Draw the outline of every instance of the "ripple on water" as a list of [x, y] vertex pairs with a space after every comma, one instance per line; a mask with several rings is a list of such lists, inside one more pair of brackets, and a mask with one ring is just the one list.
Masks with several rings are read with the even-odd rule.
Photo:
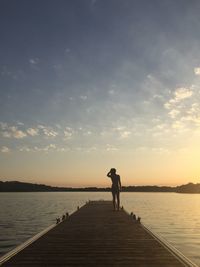
[[[167, 239], [167, 241], [179, 249], [184, 254], [196, 263], [200, 265], [200, 257], [199, 253], [200, 245], [200, 195], [189, 194], [163, 193], [121, 193], [122, 204], [128, 212], [132, 212], [141, 217], [143, 222], [156, 233]], [[111, 199], [111, 193], [88, 193], [84, 192], [80, 193], [66, 192], [51, 192], [47, 193], [6, 193], [0, 194], [0, 199], [4, 205], [0, 205], [0, 231], [1, 235], [0, 244], [0, 253], [1, 255], [7, 252], [17, 245], [23, 242], [55, 222], [55, 218], [67, 212], [72, 213], [77, 207], [82, 205], [89, 200], [97, 200], [102, 199], [107, 200]]]

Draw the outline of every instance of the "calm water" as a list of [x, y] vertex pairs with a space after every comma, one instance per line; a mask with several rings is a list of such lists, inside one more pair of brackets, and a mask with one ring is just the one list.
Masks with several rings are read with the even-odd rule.
[[[130, 212], [132, 211], [141, 217], [143, 222], [155, 232], [166, 239], [194, 262], [200, 265], [200, 195], [190, 194], [162, 193], [121, 193], [121, 202], [125, 209]], [[111, 193], [95, 193], [51, 192], [45, 193], [0, 193], [0, 256], [12, 249], [16, 246], [45, 228], [55, 222], [55, 218], [68, 211], [70, 213], [77, 209], [75, 208], [82, 205], [88, 200], [97, 200], [102, 199], [107, 200], [111, 199]]]

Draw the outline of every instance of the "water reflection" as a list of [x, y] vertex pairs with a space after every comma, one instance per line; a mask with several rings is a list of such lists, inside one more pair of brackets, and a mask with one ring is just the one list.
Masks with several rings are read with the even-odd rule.
[[[14, 247], [45, 228], [55, 222], [55, 218], [67, 212], [72, 213], [77, 207], [82, 205], [89, 200], [97, 200], [102, 199], [107, 200], [111, 200], [111, 193], [90, 192], [92, 193], [84, 192], [79, 193], [75, 192], [44, 192], [40, 193], [0, 193], [0, 254], [3, 254], [10, 250]], [[121, 198], [122, 204], [128, 212], [133, 212], [142, 218], [143, 222], [156, 233], [161, 235], [178, 248], [182, 252], [198, 264], [200, 264], [200, 258], [199, 254], [200, 244], [200, 195], [188, 194], [164, 193], [122, 193]]]

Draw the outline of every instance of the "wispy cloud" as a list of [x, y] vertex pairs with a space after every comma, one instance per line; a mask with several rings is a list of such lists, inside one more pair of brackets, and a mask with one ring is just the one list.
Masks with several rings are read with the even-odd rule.
[[115, 94], [115, 90], [114, 89], [110, 89], [108, 92], [108, 94], [112, 96], [113, 95]]
[[60, 147], [55, 144], [48, 144], [50, 145], [42, 146], [33, 146], [35, 147], [27, 146], [23, 146], [19, 148], [19, 151], [22, 152], [34, 152], [32, 153], [39, 152], [44, 152], [46, 153], [54, 151], [55, 152], [65, 152], [69, 150], [69, 148], [64, 147]]
[[66, 55], [70, 53], [71, 51], [72, 50], [68, 47], [67, 47], [64, 52], [65, 52]]
[[37, 136], [39, 133], [39, 129], [35, 128], [29, 128], [28, 127], [27, 132], [30, 136]]
[[10, 151], [10, 149], [8, 147], [4, 146], [1, 148], [1, 152], [4, 153], [9, 153]]
[[8, 124], [4, 122], [0, 122], [0, 129], [5, 130], [8, 128]]
[[94, 7], [97, 2], [97, 0], [91, 0], [91, 7]]
[[200, 104], [198, 103], [193, 103], [190, 108], [188, 108], [184, 115], [181, 117], [181, 121], [184, 122], [191, 122], [195, 125], [199, 127], [200, 125]]
[[85, 95], [81, 95], [80, 98], [81, 100], [85, 101], [89, 98]]
[[120, 134], [120, 138], [123, 139], [124, 139], [128, 138], [131, 134], [131, 132], [129, 131], [121, 131]]
[[16, 139], [21, 139], [27, 136], [27, 134], [21, 130], [18, 130], [17, 127], [13, 126], [11, 127], [10, 127], [13, 137], [18, 138]]
[[[193, 127], [199, 128], [200, 124], [200, 105], [198, 101], [200, 100], [199, 86], [195, 85], [192, 85], [187, 88], [185, 87], [177, 88], [173, 94], [173, 97], [168, 101], [164, 104], [165, 109], [168, 110], [168, 114], [172, 121], [171, 122], [171, 129], [179, 132], [183, 132], [188, 131], [193, 129]], [[198, 72], [197, 69], [196, 72]]]
[[185, 100], [186, 99], [190, 98], [193, 94], [193, 90], [191, 88], [187, 88], [181, 87], [182, 88], [178, 88], [174, 91], [173, 96], [169, 101], [164, 104], [165, 108], [170, 109], [175, 105], [180, 102]]
[[179, 101], [183, 100], [187, 98], [190, 98], [193, 94], [193, 90], [192, 90], [189, 88], [177, 88], [175, 92], [174, 93], [175, 96], [174, 101], [177, 102], [181, 102]]
[[1, 135], [6, 138], [11, 138], [12, 136], [12, 134], [11, 133], [7, 131], [3, 131], [2, 133], [1, 131]]
[[112, 129], [113, 133], [117, 132], [119, 138], [121, 139], [125, 139], [131, 136], [132, 132], [128, 129], [127, 128], [126, 126], [118, 126], [116, 127], [115, 127]]
[[195, 69], [194, 67], [194, 71], [195, 75], [200, 75], [200, 67], [196, 67]]
[[167, 155], [171, 153], [170, 152], [169, 149], [161, 147], [156, 147], [155, 149], [155, 147], [151, 149], [152, 151], [153, 152], [157, 154], [158, 154], [162, 155], [167, 154]]
[[20, 150], [18, 151], [23, 152], [30, 152], [34, 150], [32, 149], [27, 146], [24, 146], [18, 149]]
[[39, 58], [30, 58], [29, 60], [30, 68], [37, 71], [39, 70], [39, 65], [40, 61]]
[[173, 122], [172, 127], [174, 129], [180, 130], [184, 130], [185, 129], [185, 125], [182, 121], [178, 120], [177, 120]]
[[13, 73], [9, 70], [7, 66], [3, 65], [5, 66], [1, 66], [0, 69], [0, 75], [4, 77], [8, 76], [8, 77], [12, 76]]
[[30, 58], [29, 61], [30, 64], [33, 65], [37, 65], [39, 62], [39, 58]]
[[8, 124], [6, 123], [2, 123], [2, 121], [0, 125], [1, 131], [1, 135], [6, 138], [12, 138], [21, 139], [27, 136], [26, 132], [25, 132], [21, 130], [17, 128], [19, 127], [13, 126], [8, 126]]
[[8, 125], [8, 123], [2, 122], [0, 122], [0, 135], [6, 138], [12, 138], [21, 139], [29, 136], [30, 137], [34, 137], [39, 135], [50, 138], [55, 138], [59, 133], [51, 127], [49, 126], [39, 125], [35, 127], [33, 127], [25, 128], [27, 127], [23, 124], [25, 123], [17, 123], [17, 127], [16, 125]]
[[17, 125], [20, 126], [24, 126], [24, 123], [20, 121], [17, 121]]
[[57, 130], [56, 132], [52, 127], [47, 127], [43, 125], [39, 125], [38, 128], [42, 130], [45, 136], [48, 137], [55, 138], [58, 134]]
[[74, 134], [74, 130], [72, 128], [68, 127], [66, 127], [64, 131], [64, 140], [68, 140], [72, 138]]
[[118, 148], [110, 144], [106, 144], [105, 150], [108, 152], [113, 152], [118, 151]]
[[174, 119], [175, 118], [176, 118], [179, 113], [180, 115], [180, 111], [176, 109], [173, 109], [168, 113], [170, 117]]

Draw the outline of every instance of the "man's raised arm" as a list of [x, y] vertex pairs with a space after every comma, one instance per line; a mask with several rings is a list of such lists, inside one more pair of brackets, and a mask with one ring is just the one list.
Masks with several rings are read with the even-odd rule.
[[109, 171], [107, 174], [107, 177], [111, 177], [111, 173]]

